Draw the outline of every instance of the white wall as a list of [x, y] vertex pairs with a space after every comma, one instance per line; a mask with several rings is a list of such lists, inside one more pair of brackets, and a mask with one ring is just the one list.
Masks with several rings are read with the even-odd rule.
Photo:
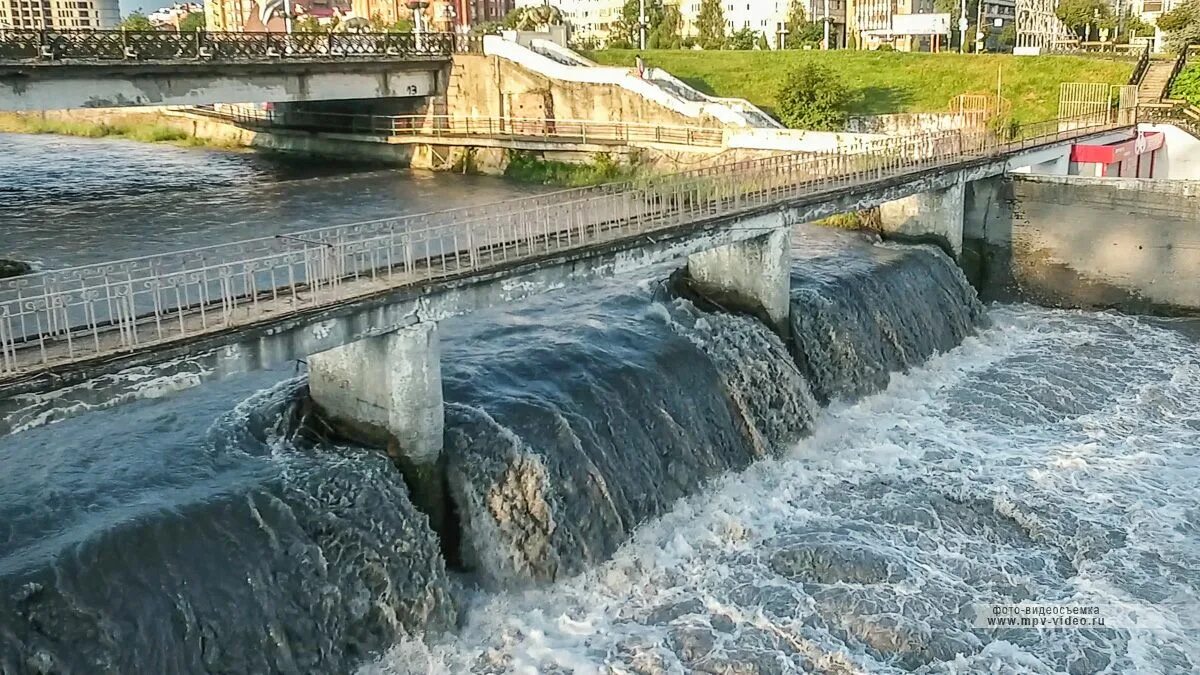
[[[1156, 178], [1200, 180], [1200, 140], [1176, 126], [1168, 124], [1139, 124], [1138, 131], [1159, 131], [1165, 135], [1165, 145], [1156, 157]], [[1159, 163], [1165, 159], [1165, 174]]]

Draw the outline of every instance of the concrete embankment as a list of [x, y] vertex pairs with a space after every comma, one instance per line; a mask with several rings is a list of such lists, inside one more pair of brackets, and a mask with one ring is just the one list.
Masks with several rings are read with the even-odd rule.
[[1200, 181], [1174, 181], [1141, 179], [1038, 176], [1015, 176], [978, 181], [967, 186], [963, 264], [985, 300], [1024, 301], [1055, 307], [1095, 309], [1111, 308], [1138, 313], [1171, 314], [1200, 314], [1200, 186]]

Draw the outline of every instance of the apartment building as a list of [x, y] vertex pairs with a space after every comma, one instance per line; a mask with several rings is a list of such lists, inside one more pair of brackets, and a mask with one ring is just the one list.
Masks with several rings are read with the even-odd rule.
[[474, 25], [482, 23], [501, 22], [508, 13], [515, 9], [516, 4], [515, 0], [457, 0], [460, 8], [460, 25]]
[[1002, 31], [1008, 26], [1014, 23], [1016, 19], [1016, 0], [982, 0], [980, 5], [985, 36], [985, 48], [989, 51], [996, 51], [1001, 49], [1000, 36]]
[[893, 26], [893, 17], [897, 15], [922, 14], [934, 13], [933, 0], [852, 0], [852, 6], [849, 29], [855, 36], [858, 49], [873, 49], [885, 44], [890, 44], [899, 51], [930, 51], [933, 47], [930, 37], [916, 36], [893, 37], [888, 35]]
[[[748, 28], [766, 36], [770, 48], [779, 49], [786, 35], [787, 21], [792, 0], [724, 0], [722, 8], [726, 22], [726, 32], [730, 33]], [[847, 0], [800, 0], [804, 7], [807, 19], [811, 21], [818, 21], [828, 16], [831, 25], [830, 34], [831, 47], [837, 48], [843, 45], [846, 25]], [[682, 35], [694, 37], [699, 35], [698, 22], [701, 0], [677, 0], [684, 25]]]
[[0, 28], [65, 30], [70, 29], [115, 29], [121, 21], [118, 0], [0, 0]]

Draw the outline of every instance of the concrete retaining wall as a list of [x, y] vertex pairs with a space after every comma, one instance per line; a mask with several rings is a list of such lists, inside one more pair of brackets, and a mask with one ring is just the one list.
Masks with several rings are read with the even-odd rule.
[[988, 179], [967, 185], [965, 198], [964, 266], [985, 300], [1023, 300], [1051, 306], [1078, 308], [1113, 308], [1127, 311], [1169, 314], [1200, 313], [1200, 181], [1175, 181], [1045, 176], [1014, 176]]
[[[540, 119], [574, 119], [607, 121], [636, 120], [645, 124], [679, 125], [718, 124], [718, 120], [696, 114], [692, 115], [668, 107], [665, 103], [616, 83], [601, 81], [592, 82], [555, 78], [537, 73], [509, 60], [495, 56], [456, 55], [446, 102], [447, 115], [472, 117], [520, 117]], [[562, 66], [543, 57], [538, 57], [560, 68], [584, 71], [621, 70]], [[648, 83], [642, 83], [650, 89], [657, 89]]]
[[864, 133], [905, 136], [905, 135], [981, 127], [986, 121], [986, 116], [979, 114], [960, 115], [949, 113], [905, 113], [851, 117], [847, 123], [847, 131], [854, 133]]

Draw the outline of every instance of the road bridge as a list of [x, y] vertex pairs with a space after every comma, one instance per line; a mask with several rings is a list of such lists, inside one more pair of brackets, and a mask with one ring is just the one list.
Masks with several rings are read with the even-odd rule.
[[[152, 383], [166, 389], [190, 386], [211, 378], [303, 359], [345, 386], [368, 379], [381, 369], [364, 366], [352, 378], [333, 364], [350, 364], [355, 343], [381, 338], [399, 341], [386, 349], [408, 353], [429, 341], [429, 325], [408, 333], [415, 326], [653, 264], [685, 259], [695, 280], [784, 329], [787, 310], [786, 237], [779, 236], [792, 225], [839, 213], [914, 198], [927, 213], [922, 219], [903, 214], [888, 226], [905, 234], [935, 234], [953, 251], [961, 248], [964, 184], [1063, 157], [1074, 142], [1124, 138], [1135, 132], [1128, 125], [1108, 120], [1069, 124], [1056, 121], [1021, 128], [1014, 138], [999, 139], [985, 133], [952, 132], [884, 141], [861, 152], [788, 155], [488, 205], [360, 223], [24, 276], [0, 282], [0, 433], [8, 433], [92, 405], [105, 405]], [[394, 382], [376, 382], [373, 391], [393, 393], [405, 389]], [[397, 398], [375, 410], [404, 409]], [[401, 436], [402, 423], [379, 425]], [[429, 393], [434, 387], [426, 381], [413, 391]]]
[[0, 29], [0, 110], [27, 111], [154, 105], [194, 105], [256, 101], [274, 102], [428, 96], [439, 91], [446, 66], [454, 53], [481, 50], [480, 40], [452, 34], [374, 33], [264, 33], [129, 31], [52, 31]]

